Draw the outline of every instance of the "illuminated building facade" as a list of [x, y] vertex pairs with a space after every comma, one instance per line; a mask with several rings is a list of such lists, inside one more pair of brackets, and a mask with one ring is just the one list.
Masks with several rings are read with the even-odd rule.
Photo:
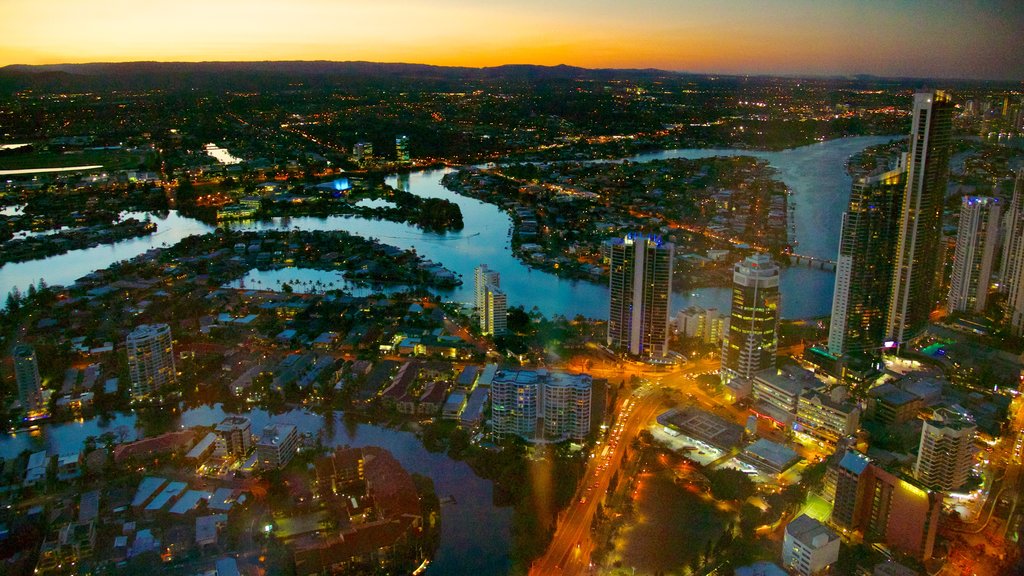
[[906, 186], [905, 158], [897, 169], [872, 176], [859, 178], [853, 183], [848, 210], [843, 214], [828, 344], [828, 352], [838, 357], [851, 353], [879, 349], [885, 337], [885, 325], [893, 273], [893, 260], [898, 232], [900, 203]]
[[926, 485], [934, 489], [949, 491], [961, 488], [968, 479], [975, 456], [973, 445], [976, 434], [976, 425], [968, 416], [943, 408], [936, 411], [929, 420], [925, 420], [921, 433], [918, 455], [914, 470], [915, 477]]
[[728, 336], [723, 342], [722, 365], [722, 380], [726, 385], [735, 378], [751, 379], [757, 372], [775, 367], [775, 359], [777, 348], [777, 328], [779, 308], [779, 268], [767, 254], [754, 254], [734, 266], [732, 305]]
[[1000, 205], [997, 199], [988, 197], [964, 196], [962, 200], [947, 307], [950, 312], [965, 312], [982, 313], [986, 306], [999, 241], [1000, 223]]
[[556, 442], [568, 439], [583, 441], [591, 430], [593, 383], [591, 376], [583, 374], [554, 373], [542, 370], [503, 370], [496, 373], [491, 385], [492, 417], [492, 430], [495, 438], [502, 439], [512, 436], [517, 436], [531, 442]]
[[19, 401], [27, 419], [32, 420], [42, 417], [46, 412], [42, 391], [42, 386], [36, 353], [33, 347], [27, 344], [19, 344], [13, 347], [12, 353]]
[[878, 539], [895, 549], [925, 561], [932, 557], [941, 512], [942, 494], [929, 490], [912, 480], [898, 477], [885, 470], [860, 453], [850, 450], [844, 454], [837, 467], [836, 490], [830, 522], [845, 531], [859, 532], [867, 539]]
[[610, 294], [607, 344], [611, 348], [627, 352], [632, 355], [650, 358], [663, 358], [667, 353], [671, 286], [674, 262], [674, 244], [662, 241], [659, 237], [635, 235], [630, 235], [624, 238], [611, 239], [605, 246], [610, 260]]
[[1013, 334], [1019, 336], [1024, 335], [1024, 168], [1018, 171], [1012, 199], [1006, 211], [1004, 235], [1002, 274], [1004, 288], [1007, 295], [1004, 320]]
[[941, 218], [948, 176], [953, 105], [949, 96], [943, 91], [915, 93], [908, 163], [906, 191], [903, 195], [890, 301], [887, 313], [887, 339], [901, 345], [919, 335], [927, 325], [930, 314], [937, 302], [936, 280], [940, 273]]
[[486, 265], [480, 265], [475, 270], [474, 278], [475, 300], [481, 333], [485, 335], [499, 335], [505, 333], [507, 328], [507, 298], [505, 294], [500, 288], [500, 276], [498, 272], [489, 270]]
[[175, 382], [176, 376], [171, 332], [168, 324], [155, 324], [153, 325], [140, 325], [126, 337], [126, 346], [132, 395], [134, 399], [142, 399], [156, 393], [166, 386]]
[[396, 158], [397, 162], [401, 164], [407, 164], [411, 163], [411, 157], [409, 149], [409, 141], [407, 136], [403, 135], [400, 135], [395, 138]]

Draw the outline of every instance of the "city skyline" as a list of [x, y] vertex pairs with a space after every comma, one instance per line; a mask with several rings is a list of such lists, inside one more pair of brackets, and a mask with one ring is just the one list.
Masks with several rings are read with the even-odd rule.
[[[5, 9], [9, 16], [0, 26], [0, 65], [77, 63], [105, 61], [230, 61], [313, 60], [399, 62], [478, 67], [522, 63], [548, 65], [566, 64], [594, 68], [655, 68], [670, 71], [718, 74], [842, 76], [856, 74], [902, 77], [1016, 80], [1024, 73], [1024, 62], [998, 47], [1024, 44], [1024, 8], [1013, 2], [937, 3], [925, 11], [910, 1], [873, 6], [839, 2], [819, 3], [794, 0], [769, 8], [747, 1], [729, 3], [646, 1], [626, 7], [603, 1], [594, 6], [573, 0], [552, 5], [526, 0], [513, 5], [483, 6], [458, 0], [428, 4], [377, 3], [371, 6], [308, 0], [287, 4], [225, 0], [212, 5], [191, 0], [176, 3], [154, 2], [140, 6], [112, 0], [100, 6], [79, 0], [54, 4], [12, 0]], [[154, 33], [153, 22], [162, 22], [160, 33]], [[947, 41], [955, 33], [959, 42]]]

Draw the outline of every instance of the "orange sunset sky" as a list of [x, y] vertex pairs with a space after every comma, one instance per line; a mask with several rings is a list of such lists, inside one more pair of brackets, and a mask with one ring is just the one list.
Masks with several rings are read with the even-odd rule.
[[671, 70], [720, 73], [866, 74], [1020, 80], [1024, 75], [1024, 2], [1010, 0], [993, 2], [929, 0], [901, 1], [716, 0], [589, 0], [434, 0], [430, 2], [403, 0], [0, 0], [0, 65], [143, 60], [178, 61], [231, 60], [359, 60], [478, 66], [513, 63], [566, 64], [590, 67], [653, 67]]

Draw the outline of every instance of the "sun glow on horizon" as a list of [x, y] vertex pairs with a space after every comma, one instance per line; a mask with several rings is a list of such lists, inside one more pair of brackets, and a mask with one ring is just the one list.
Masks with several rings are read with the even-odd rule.
[[[1024, 74], [1024, 63], [1012, 57], [1013, 46], [1020, 46], [1023, 9], [959, 8], [950, 2], [937, 2], [925, 17], [906, 2], [875, 4], [791, 0], [768, 4], [747, 0], [733, 2], [642, 0], [626, 4], [604, 0], [521, 1], [502, 3], [473, 2], [468, 0], [383, 0], [370, 4], [340, 0], [297, 0], [290, 2], [263, 0], [155, 0], [146, 3], [124, 0], [5, 0], [5, 18], [0, 23], [0, 65], [159, 60], [165, 61], [358, 60], [468, 66], [489, 66], [513, 63], [602, 67], [656, 68], [695, 72], [925, 75], [1013, 79]], [[948, 42], [954, 32], [959, 41]]]

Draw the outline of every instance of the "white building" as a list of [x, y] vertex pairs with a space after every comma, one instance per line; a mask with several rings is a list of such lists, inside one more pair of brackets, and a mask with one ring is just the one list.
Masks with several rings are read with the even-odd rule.
[[153, 325], [141, 325], [128, 335], [126, 345], [132, 395], [134, 399], [141, 399], [158, 392], [167, 385], [175, 382], [176, 376], [171, 332], [168, 324], [155, 324]]
[[847, 399], [845, 387], [836, 387], [830, 395], [822, 390], [808, 390], [801, 394], [798, 401], [795, 423], [798, 430], [816, 438], [835, 444], [840, 438], [853, 435], [859, 428], [861, 411], [857, 404]]
[[985, 309], [999, 241], [1000, 215], [1000, 205], [997, 199], [988, 197], [966, 196], [962, 199], [950, 289], [948, 294], [947, 309], [951, 312], [963, 312], [982, 313]]
[[722, 382], [727, 385], [735, 378], [752, 378], [755, 373], [775, 367], [778, 338], [779, 289], [780, 269], [767, 254], [755, 254], [734, 265], [733, 292], [728, 337], [723, 340], [722, 365]]
[[34, 419], [44, 414], [46, 409], [43, 398], [41, 380], [36, 353], [32, 346], [25, 344], [19, 344], [14, 347], [12, 353], [19, 401], [28, 419]]
[[679, 312], [676, 317], [676, 328], [678, 333], [687, 338], [695, 338], [706, 344], [719, 344], [727, 333], [730, 320], [728, 316], [723, 314], [716, 308], [705, 309], [700, 307], [691, 307]]
[[263, 430], [256, 444], [256, 450], [257, 458], [261, 468], [266, 469], [274, 469], [285, 468], [297, 451], [299, 439], [296, 426], [288, 424], [268, 424]]
[[498, 272], [489, 270], [487, 266], [482, 264], [475, 269], [474, 277], [475, 299], [476, 308], [479, 318], [481, 333], [485, 335], [494, 335], [503, 334], [507, 328], [507, 298], [504, 292], [500, 290], [500, 276]]
[[921, 433], [918, 456], [914, 470], [914, 476], [930, 488], [941, 490], [955, 490], [961, 488], [966, 482], [974, 461], [975, 454], [973, 444], [976, 433], [976, 426], [968, 415], [945, 408], [937, 409], [930, 419], [924, 422]]
[[1002, 279], [1007, 298], [1004, 318], [1012, 333], [1018, 336], [1024, 335], [1024, 168], [1018, 172], [1012, 199], [1006, 211], [1002, 267]]
[[784, 565], [802, 576], [808, 576], [821, 572], [838, 560], [840, 547], [840, 539], [838, 535], [822, 523], [804, 514], [791, 521], [786, 527], [783, 541], [782, 558]]
[[592, 389], [593, 382], [591, 376], [584, 374], [553, 373], [541, 369], [537, 370], [506, 370], [497, 372], [491, 384], [492, 420], [492, 432], [498, 440], [513, 435], [532, 442], [556, 442], [568, 439], [582, 441], [591, 431]]

